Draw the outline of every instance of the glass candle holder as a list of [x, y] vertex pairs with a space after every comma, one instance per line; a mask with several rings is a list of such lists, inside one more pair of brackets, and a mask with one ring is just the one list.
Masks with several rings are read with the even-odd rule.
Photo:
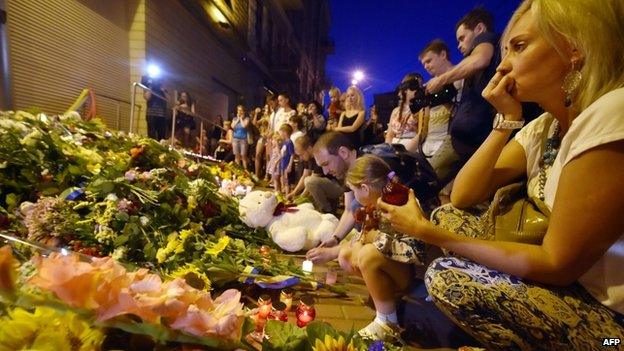
[[276, 320], [284, 322], [288, 322], [288, 316], [285, 310], [286, 306], [283, 302], [279, 301], [281, 302], [276, 302], [274, 305], [273, 310], [269, 316], [268, 319]]
[[271, 297], [268, 295], [261, 295], [258, 299], [258, 315], [261, 319], [265, 319], [268, 317], [272, 310], [272, 304]]
[[263, 256], [267, 256], [271, 253], [271, 249], [270, 247], [266, 245], [262, 245], [259, 249], [259, 253]]
[[262, 343], [262, 342], [264, 338], [264, 329], [266, 325], [267, 320], [262, 318], [257, 314], [252, 316], [252, 318], [255, 324], [255, 326], [254, 331], [249, 335], [257, 342]]
[[305, 327], [308, 324], [315, 319], [316, 312], [313, 306], [313, 302], [312, 298], [308, 296], [304, 296], [300, 301], [296, 311], [297, 326], [301, 328]]
[[280, 302], [284, 303], [286, 308], [285, 307], [285, 311], [290, 311], [292, 307], [294, 292], [292, 289], [287, 288], [287, 289], [282, 290], [280, 294]]

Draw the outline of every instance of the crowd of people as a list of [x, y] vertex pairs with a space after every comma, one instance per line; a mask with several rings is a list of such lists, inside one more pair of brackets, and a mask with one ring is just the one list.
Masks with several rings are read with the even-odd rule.
[[[417, 73], [406, 74], [397, 91], [399, 102], [386, 126], [379, 121], [373, 106], [367, 119], [362, 92], [353, 85], [343, 94], [335, 87], [329, 91], [330, 101], [326, 111], [319, 102], [300, 103], [293, 109], [287, 93], [267, 97], [266, 105], [249, 117], [241, 105], [233, 121], [224, 121], [218, 149], [232, 153], [234, 160], [247, 169], [251, 148], [256, 175], [272, 181], [273, 187], [290, 199], [300, 194], [309, 195], [318, 211], [340, 214], [340, 221], [331, 238], [306, 254], [316, 264], [336, 259], [346, 271], [364, 277], [376, 310], [376, 318], [359, 333], [377, 339], [395, 338], [400, 329], [394, 299], [416, 281], [423, 280], [437, 307], [488, 349], [515, 350], [586, 350], [602, 348], [604, 338], [624, 338], [624, 199], [622, 195], [624, 170], [624, 58], [624, 3], [619, 0], [525, 0], [514, 14], [501, 37], [494, 32], [493, 18], [484, 8], [476, 8], [459, 20], [454, 30], [463, 59], [453, 65], [446, 43], [434, 39], [417, 56], [432, 78], [427, 82]], [[421, 155], [438, 177], [436, 188], [441, 206], [427, 214], [412, 189], [405, 205], [390, 204], [382, 199], [391, 175], [402, 171], [391, 167], [383, 155], [367, 154], [363, 145], [377, 143], [391, 144], [396, 152]], [[521, 236], [525, 211], [512, 218], [499, 208], [500, 192], [521, 181], [519, 200], [530, 202], [548, 222], [537, 241], [527, 242]], [[517, 225], [506, 233], [503, 220]], [[426, 267], [426, 273], [418, 278], [416, 266]]]

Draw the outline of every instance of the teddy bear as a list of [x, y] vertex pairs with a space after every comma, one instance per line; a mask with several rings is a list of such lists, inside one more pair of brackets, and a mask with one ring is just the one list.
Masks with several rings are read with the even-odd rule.
[[313, 205], [309, 203], [297, 205], [286, 205], [279, 203], [275, 194], [269, 191], [252, 191], [239, 201], [239, 213], [242, 221], [247, 225], [254, 228], [264, 227], [269, 233], [273, 241], [282, 249], [289, 252], [294, 252], [311, 249], [331, 237], [338, 224], [338, 220], [333, 214], [322, 214], [314, 209]]

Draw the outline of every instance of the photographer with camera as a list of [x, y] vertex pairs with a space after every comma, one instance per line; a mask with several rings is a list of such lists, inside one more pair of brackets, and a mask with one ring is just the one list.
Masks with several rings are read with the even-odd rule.
[[162, 82], [157, 79], [144, 76], [141, 83], [149, 89], [144, 91], [144, 97], [147, 103], [146, 119], [147, 121], [148, 136], [151, 138], [159, 141], [167, 138], [168, 123], [169, 119], [167, 113], [167, 105], [168, 95], [167, 90], [162, 87]]
[[435, 93], [441, 90], [445, 85], [464, 79], [462, 95], [452, 119], [450, 129], [454, 149], [464, 162], [473, 154], [485, 139], [491, 130], [491, 126], [496, 110], [481, 95], [481, 93], [495, 73], [496, 68], [500, 61], [499, 35], [494, 33], [493, 18], [489, 12], [482, 8], [475, 8], [463, 17], [456, 25], [456, 35], [458, 46], [465, 58], [451, 69], [431, 79], [426, 85], [427, 92]]

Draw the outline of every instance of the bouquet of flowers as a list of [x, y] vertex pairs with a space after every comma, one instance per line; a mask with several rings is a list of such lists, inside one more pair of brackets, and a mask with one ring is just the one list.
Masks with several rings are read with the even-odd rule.
[[[69, 323], [70, 327], [53, 338], [61, 344], [66, 338], [71, 344], [79, 341], [84, 347], [98, 348], [103, 339], [104, 330], [98, 328], [116, 328], [139, 334], [146, 334], [158, 342], [173, 341], [193, 343], [224, 349], [231, 349], [238, 346], [242, 337], [244, 316], [238, 290], [227, 290], [213, 300], [210, 293], [192, 288], [182, 279], [162, 281], [160, 277], [143, 269], [128, 271], [112, 258], [94, 259], [90, 262], [81, 261], [77, 255], [53, 253], [46, 257], [35, 256], [31, 261], [24, 264], [20, 275], [16, 274], [17, 263], [12, 257], [9, 245], [0, 249], [0, 275], [3, 281], [0, 290], [3, 302], [14, 308], [3, 318], [6, 323], [13, 324], [21, 334], [10, 333], [5, 324], [0, 332], [0, 345], [21, 345], [27, 347], [24, 342], [34, 339], [32, 347], [46, 341], [47, 327], [40, 317], [48, 316], [50, 320]], [[33, 306], [37, 307], [33, 312], [29, 311]], [[16, 279], [22, 280], [20, 284], [16, 284]], [[60, 312], [55, 313], [51, 308]]]

